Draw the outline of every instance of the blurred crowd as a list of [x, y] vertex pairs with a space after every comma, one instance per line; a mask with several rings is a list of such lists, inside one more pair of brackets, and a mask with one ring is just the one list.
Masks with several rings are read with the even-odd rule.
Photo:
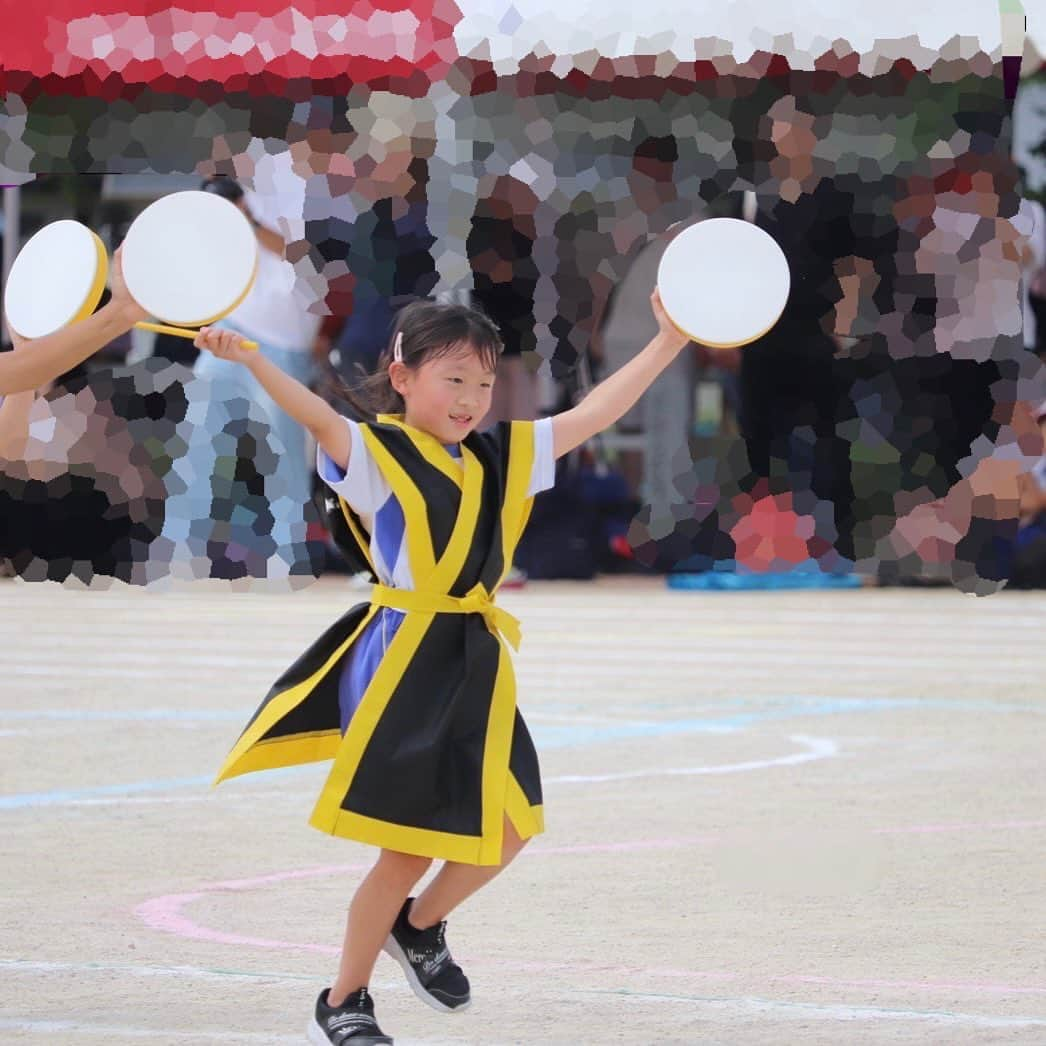
[[[781, 321], [764, 338], [740, 351], [685, 351], [614, 432], [561, 463], [561, 484], [540, 498], [517, 565], [533, 577], [591, 576], [598, 571], [858, 571], [885, 581], [940, 580], [987, 593], [1021, 570], [1043, 532], [1044, 476], [1034, 406], [1042, 400], [1039, 359], [1046, 347], [1046, 223], [1041, 207], [1020, 200], [1004, 105], [967, 82], [894, 82], [887, 76], [865, 95], [846, 84], [784, 91], [771, 81], [667, 87], [632, 100], [505, 89], [456, 98], [445, 114], [460, 130], [454, 161], [447, 159], [432, 101], [375, 93], [342, 107], [320, 98], [296, 107], [285, 141], [218, 135], [193, 184], [226, 196], [250, 216], [259, 240], [259, 271], [252, 294], [221, 323], [255, 339], [281, 369], [331, 395], [373, 368], [399, 308], [420, 295], [468, 301], [494, 318], [506, 342], [488, 422], [546, 414], [576, 400], [646, 343], [653, 325], [648, 302], [664, 247], [687, 224], [720, 215], [754, 222], [775, 237], [789, 261], [793, 289]], [[7, 537], [7, 556], [24, 577], [109, 570], [104, 556], [85, 561], [18, 507], [57, 497], [83, 519], [97, 515], [73, 484], [44, 468], [85, 408], [106, 431], [106, 450], [93, 462], [107, 522], [144, 497], [142, 529], [121, 537], [128, 580], [156, 576], [303, 579], [343, 567], [325, 524], [307, 436], [224, 360], [197, 357], [190, 341], [162, 337], [115, 347], [83, 373], [67, 375], [37, 404], [26, 460], [6, 464], [0, 485], [6, 518], [22, 518], [22, 538]], [[157, 429], [122, 443], [109, 436], [141, 414]], [[151, 478], [127, 484], [125, 459]], [[127, 222], [112, 222], [113, 248]]]

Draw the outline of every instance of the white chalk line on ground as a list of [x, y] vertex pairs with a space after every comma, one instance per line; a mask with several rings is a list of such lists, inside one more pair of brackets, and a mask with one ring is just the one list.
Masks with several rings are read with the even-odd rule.
[[[115, 1039], [137, 1039], [143, 1042], [162, 1042], [166, 1043], [188, 1041], [211, 1043], [258, 1043], [264, 1046], [280, 1043], [292, 1043], [301, 1046], [305, 1035], [282, 1035], [269, 1032], [232, 1032], [214, 1029], [201, 1029], [194, 1031], [176, 1031], [165, 1025], [163, 1029], [106, 1024], [69, 1020], [40, 1020], [0, 1017], [0, 1030], [44, 1035], [81, 1036], [99, 1037], [104, 1041]], [[307, 1023], [307, 1014], [303, 1019], [303, 1024]]]
[[[548, 776], [542, 779], [544, 785], [559, 785], [590, 784], [668, 776], [696, 776], [744, 773], [798, 765], [840, 756], [840, 746], [835, 740], [793, 734], [788, 740], [805, 748], [801, 752], [765, 759], [696, 767], [657, 767], [640, 770], [607, 774]], [[295, 799], [316, 794], [314, 789], [285, 790], [277, 792], [226, 789], [192, 793], [180, 796], [162, 795], [133, 796], [129, 795], [89, 796], [77, 791], [0, 796], [0, 809], [31, 809], [43, 805], [60, 805], [64, 808], [183, 804], [188, 803], [222, 803], [227, 801], [246, 800], [254, 802], [261, 798]], [[200, 786], [208, 782], [202, 779], [180, 779], [169, 782], [170, 787]], [[138, 787], [149, 791], [158, 790], [166, 782], [145, 782], [137, 786], [127, 786], [128, 790]], [[98, 791], [117, 791], [122, 786], [105, 786]]]
[[[0, 1030], [6, 1030], [44, 1035], [57, 1034], [96, 1037], [107, 1042], [113, 1039], [137, 1039], [143, 1042], [154, 1043], [182, 1042], [187, 1041], [207, 1044], [216, 1043], [260, 1043], [266, 1046], [287, 1043], [299, 1046], [306, 1041], [304, 1030], [298, 1035], [280, 1034], [272, 1032], [232, 1032], [208, 1030], [175, 1032], [166, 1027], [162, 1029], [96, 1024], [83, 1022], [0, 1018]], [[462, 1039], [415, 1039], [396, 1035], [397, 1046], [461, 1046]], [[310, 1015], [306, 1004], [301, 1020], [303, 1029]]]
[[[142, 965], [94, 962], [68, 962], [14, 959], [0, 959], [0, 970], [13, 974], [21, 973], [64, 974], [116, 973], [138, 978], [161, 978], [166, 977], [224, 981], [239, 980], [251, 982], [264, 981], [300, 981], [314, 983], [318, 980], [315, 975], [285, 972], [249, 971], [183, 965], [161, 966], [153, 964]], [[394, 980], [372, 980], [373, 990], [413, 993], [400, 976]]]
[[[561, 988], [559, 993], [569, 995], [600, 995], [638, 1000], [694, 1004], [700, 1008], [749, 1017], [767, 1015], [791, 1018], [852, 1022], [867, 1021], [911, 1021], [945, 1025], [1002, 1029], [1007, 1028], [1046, 1027], [1046, 1018], [990, 1015], [936, 1010], [923, 1010], [799, 1002], [751, 997], [699, 996], [617, 989]], [[12, 973], [70, 974], [117, 973], [137, 978], [163, 977], [229, 980], [318, 982], [317, 976], [284, 972], [259, 972], [213, 969], [185, 965], [169, 966], [58, 962], [0, 959], [0, 969]], [[79, 1022], [0, 1018], [0, 1029], [45, 1033], [66, 1032], [106, 1035], [155, 1037], [155, 1030]], [[259, 1033], [225, 1033], [219, 1034], [215, 1041], [241, 1042], [270, 1041], [300, 1041], [296, 1037], [264, 1036]], [[372, 988], [379, 991], [411, 994], [400, 978], [393, 981], [374, 981]], [[163, 1033], [181, 1039], [211, 1037], [213, 1031], [170, 1032], [166, 1028]]]
[[238, 979], [253, 981], [258, 980], [295, 980], [312, 981], [316, 978], [301, 974], [257, 972], [200, 967], [189, 965], [159, 966], [93, 962], [65, 962], [17, 959], [0, 959], [0, 970], [11, 973], [84, 974], [93, 972], [106, 973], [120, 973], [140, 978], [165, 977], [229, 980]]
[[656, 768], [608, 774], [552, 776], [544, 779], [544, 784], [599, 783], [603, 782], [665, 776], [687, 776], [728, 774], [803, 764], [840, 755], [839, 744], [832, 739], [811, 737], [804, 735], [791, 735], [789, 740], [803, 747], [805, 751], [775, 758], [720, 765], [682, 768]]
[[[175, 1031], [166, 1026], [161, 1029], [74, 1021], [38, 1020], [0, 1017], [0, 1030], [45, 1035], [68, 1035], [96, 1037], [108, 1042], [114, 1039], [135, 1039], [144, 1042], [172, 1043], [188, 1041], [202, 1043], [258, 1043], [268, 1046], [285, 1043], [301, 1046], [305, 1039], [304, 1032], [294, 1035], [271, 1032], [233, 1032], [204, 1029], [193, 1031]], [[399, 1046], [459, 1046], [461, 1039], [410, 1039], [396, 1035], [396, 1041]], [[302, 1009], [301, 1023], [304, 1028], [310, 1016], [307, 1002]]]
[[724, 1012], [732, 1020], [739, 1016], [757, 1017], [762, 1016], [784, 1017], [796, 1020], [815, 1020], [853, 1022], [907, 1021], [940, 1025], [999, 1029], [1012, 1028], [1046, 1027], [1046, 1017], [1012, 1017], [931, 1010], [927, 1011], [838, 1004], [820, 1004], [767, 999], [756, 997], [705, 997], [606, 989], [577, 989], [570, 994], [589, 994], [694, 1004], [705, 1018], [707, 1010]]

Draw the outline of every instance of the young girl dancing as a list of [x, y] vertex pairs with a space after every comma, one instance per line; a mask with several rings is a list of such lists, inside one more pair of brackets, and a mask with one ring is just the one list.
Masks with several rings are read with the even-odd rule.
[[[494, 602], [528, 518], [533, 496], [554, 484], [555, 460], [610, 425], [628, 410], [689, 340], [668, 321], [656, 290], [651, 299], [659, 333], [639, 354], [572, 408], [549, 419], [500, 423], [485, 433], [474, 429], [488, 411], [501, 340], [488, 318], [464, 306], [417, 302], [403, 309], [376, 375], [347, 399], [370, 423], [351, 422], [256, 352], [246, 351], [234, 331], [205, 328], [196, 340], [198, 347], [245, 365], [278, 404], [316, 437], [319, 474], [338, 497], [346, 538], [377, 580], [368, 603], [350, 609], [277, 680], [220, 770], [218, 781], [248, 772], [331, 758], [334, 762], [309, 823], [325, 832], [379, 846], [381, 853], [351, 902], [337, 978], [318, 998], [308, 1032], [311, 1043], [357, 1046], [392, 1043], [378, 1026], [367, 984], [382, 949], [400, 963], [415, 994], [439, 1011], [460, 1011], [470, 1004], [469, 982], [446, 948], [445, 919], [455, 908], [496, 876], [544, 826], [538, 757], [518, 708], [509, 646], [519, 647], [520, 623]], [[435, 859], [445, 862], [423, 892], [409, 896]]]

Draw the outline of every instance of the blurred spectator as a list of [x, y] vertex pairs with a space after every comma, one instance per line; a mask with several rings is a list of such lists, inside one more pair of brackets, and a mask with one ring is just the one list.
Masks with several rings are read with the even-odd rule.
[[382, 351], [387, 347], [396, 313], [408, 302], [433, 291], [437, 276], [431, 250], [434, 240], [428, 228], [426, 190], [428, 180], [427, 161], [404, 154], [399, 158], [406, 169], [395, 181], [407, 186], [405, 195], [389, 196], [390, 183], [369, 178], [355, 180], [354, 191], [362, 204], [367, 204], [353, 223], [347, 258], [352, 277], [352, 306], [333, 336], [331, 362], [344, 381], [353, 386], [363, 373], [372, 372]]
[[505, 349], [499, 362], [490, 410], [478, 427], [484, 429], [500, 421], [535, 419], [538, 407], [538, 386], [536, 370], [531, 367], [536, 358], [535, 297], [539, 274], [533, 255], [536, 233], [534, 220], [538, 202], [533, 190], [509, 175], [495, 178], [489, 192], [482, 182], [466, 245], [467, 253], [473, 274], [472, 303], [492, 319], [499, 329]]
[[145, 584], [163, 571], [149, 550], [161, 535], [164, 519], [164, 478], [170, 467], [169, 439], [174, 433], [174, 422], [166, 423], [166, 414], [176, 414], [185, 397], [177, 384], [161, 392], [129, 370], [96, 372], [91, 378], [70, 379], [65, 386], [37, 398], [33, 392], [10, 397], [0, 412], [18, 401], [19, 427], [7, 449], [16, 453], [0, 467], [0, 557], [10, 561], [14, 571], [27, 580], [63, 581], [74, 575], [86, 584], [97, 576], [116, 578], [130, 584]]
[[1031, 228], [1024, 261], [1022, 285], [1023, 324], [1025, 348], [1041, 356], [1046, 353], [1046, 208], [1037, 201], [1026, 200], [1024, 204]]
[[[656, 540], [670, 533], [689, 498], [680, 485], [681, 478], [690, 476], [693, 466], [688, 437], [695, 432], [695, 402], [699, 380], [706, 376], [722, 383], [725, 401], [734, 407], [736, 394], [731, 370], [737, 366], [737, 350], [713, 350], [694, 344], [675, 358], [634, 407], [618, 423], [619, 432], [641, 431], [643, 435], [641, 499], [650, 507], [650, 537]], [[614, 288], [593, 341], [595, 356], [603, 361], [603, 375], [609, 375], [625, 364], [658, 332], [649, 299], [656, 284], [658, 267], [669, 242], [690, 223], [680, 223], [639, 250], [623, 280]]]
[[[880, 468], [864, 471], [860, 543], [865, 561], [883, 577], [938, 579], [982, 595], [996, 590], [1007, 580], [1018, 513], [1018, 476], [1033, 465], [1039, 438], [1023, 401], [1041, 382], [1041, 365], [1023, 349], [1019, 287], [1028, 223], [1018, 208], [1015, 170], [1007, 157], [972, 151], [947, 160], [925, 159], [901, 186], [893, 205], [900, 238], [888, 274], [860, 258], [838, 276], [843, 296], [835, 308], [836, 331], [864, 340], [853, 361], [857, 378], [852, 397], [864, 447], [879, 448]], [[1000, 293], [999, 286], [1012, 287], [1012, 296]]]
[[790, 269], [791, 289], [782, 316], [768, 333], [742, 350], [740, 358], [740, 425], [747, 449], [753, 483], [775, 481], [798, 494], [803, 488], [834, 507], [836, 552], [846, 561], [853, 562], [853, 490], [850, 471], [849, 443], [837, 433], [837, 416], [845, 388], [834, 359], [838, 346], [828, 323], [837, 289], [834, 262], [856, 253], [853, 225], [854, 196], [831, 179], [821, 176], [813, 158], [818, 139], [814, 119], [788, 95], [770, 107], [764, 126], [776, 154], [769, 164], [779, 186], [779, 196], [757, 195], [754, 215], [744, 215], [744, 199], [738, 199], [736, 217], [748, 217], [773, 237], [784, 253]]
[[[1020, 589], [1046, 588], [1046, 453], [1030, 471], [1021, 476], [1019, 526], [1014, 548], [1014, 558], [1009, 587]], [[1035, 410], [1035, 419], [1046, 441], [1046, 401]]]
[[[317, 376], [313, 348], [322, 320], [320, 316], [310, 313], [294, 291], [295, 276], [293, 268], [284, 258], [284, 239], [277, 230], [280, 211], [278, 200], [245, 192], [233, 179], [219, 176], [205, 180], [202, 187], [234, 202], [246, 215], [255, 229], [259, 244], [257, 272], [254, 284], [244, 301], [216, 326], [234, 330], [259, 343], [259, 351], [286, 373], [307, 385]], [[303, 505], [309, 496], [311, 471], [307, 465], [305, 432], [253, 382], [244, 389], [263, 407], [271, 427], [285, 449], [287, 461], [286, 474], [287, 491], [294, 504]], [[226, 386], [244, 380], [242, 368], [207, 353], [198, 358], [194, 368], [195, 374]]]
[[[293, 569], [306, 536], [307, 516], [315, 516], [311, 502], [312, 468], [307, 456], [307, 433], [272, 401], [243, 368], [205, 352], [197, 360], [193, 372], [207, 390], [205, 397], [191, 396], [192, 410], [201, 412], [193, 431], [187, 455], [175, 464], [183, 478], [183, 489], [169, 500], [166, 536], [176, 543], [189, 541], [196, 548], [202, 541], [217, 576], [227, 576], [217, 564], [230, 558], [220, 548], [229, 543], [215, 536], [206, 538], [199, 532], [202, 525], [213, 535], [225, 532], [234, 510], [218, 492], [226, 480], [215, 472], [221, 461], [239, 456], [240, 449], [221, 450], [230, 439], [242, 440], [245, 426], [255, 424], [247, 409], [259, 408], [275, 439], [276, 457], [271, 467], [263, 467], [257, 481], [264, 484], [271, 537], [281, 556], [271, 558], [266, 572], [250, 575], [274, 577]], [[256, 281], [240, 306], [214, 326], [232, 329], [258, 342], [260, 351], [279, 368], [303, 383], [312, 383], [317, 372], [313, 347], [322, 322], [295, 292], [295, 268], [283, 258], [283, 237], [277, 230], [282, 214], [280, 196], [246, 193], [231, 179], [220, 176], [204, 181], [204, 190], [217, 192], [236, 203], [253, 223], [259, 242]]]

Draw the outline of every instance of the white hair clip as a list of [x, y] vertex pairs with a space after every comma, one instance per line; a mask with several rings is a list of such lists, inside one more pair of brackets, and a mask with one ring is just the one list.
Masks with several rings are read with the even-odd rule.
[[393, 349], [393, 361], [403, 363], [402, 343], [402, 332], [398, 332], [395, 339]]

